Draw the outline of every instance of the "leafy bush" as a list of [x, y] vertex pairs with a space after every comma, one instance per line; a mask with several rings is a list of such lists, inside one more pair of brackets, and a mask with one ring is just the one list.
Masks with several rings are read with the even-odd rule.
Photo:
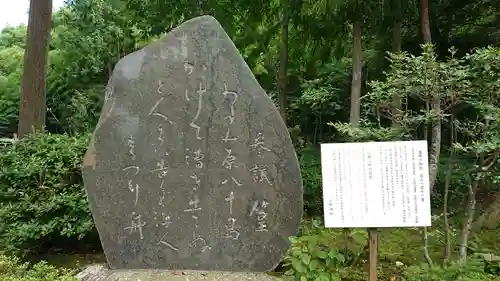
[[23, 263], [17, 258], [10, 258], [0, 254], [0, 280], [5, 281], [75, 281], [79, 280], [74, 275], [75, 271], [64, 269], [58, 269], [53, 266], [49, 265], [45, 262], [40, 262], [32, 266], [27, 263]]
[[23, 248], [30, 249], [32, 245], [43, 246], [43, 242], [50, 242], [62, 237], [82, 238], [91, 232], [93, 228], [93, 223], [83, 187], [80, 169], [82, 158], [87, 146], [88, 136], [70, 137], [66, 135], [43, 134], [30, 136], [0, 149], [0, 247], [10, 251]]
[[307, 281], [311, 280], [318, 281], [334, 281], [341, 280], [339, 269], [346, 261], [344, 256], [335, 249], [331, 247], [332, 239], [331, 231], [324, 229], [318, 233], [307, 234], [297, 238], [291, 238], [292, 246], [284, 260], [283, 266], [288, 269], [285, 273], [286, 277], [302, 281]]

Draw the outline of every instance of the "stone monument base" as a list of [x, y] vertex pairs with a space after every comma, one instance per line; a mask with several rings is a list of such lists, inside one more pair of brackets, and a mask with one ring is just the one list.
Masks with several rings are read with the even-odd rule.
[[224, 272], [217, 272], [211, 271], [207, 272], [199, 271], [179, 271], [157, 270], [112, 270], [108, 269], [107, 265], [101, 264], [89, 266], [81, 272], [77, 274], [77, 278], [82, 281], [276, 281], [277, 279], [265, 273]]

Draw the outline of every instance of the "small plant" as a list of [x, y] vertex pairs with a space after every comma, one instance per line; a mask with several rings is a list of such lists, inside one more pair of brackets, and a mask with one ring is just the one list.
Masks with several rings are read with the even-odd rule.
[[345, 262], [345, 257], [331, 246], [332, 240], [332, 236], [330, 230], [320, 230], [320, 232], [303, 235], [304, 236], [290, 238], [292, 245], [284, 261], [284, 266], [287, 270], [284, 275], [284, 280], [317, 281], [332, 281], [341, 280], [339, 270]]
[[22, 263], [17, 257], [8, 257], [0, 254], [0, 280], [5, 281], [77, 281], [78, 279], [74, 276], [75, 272], [72, 270], [55, 268], [54, 266], [50, 265], [43, 261], [31, 266], [27, 263]]

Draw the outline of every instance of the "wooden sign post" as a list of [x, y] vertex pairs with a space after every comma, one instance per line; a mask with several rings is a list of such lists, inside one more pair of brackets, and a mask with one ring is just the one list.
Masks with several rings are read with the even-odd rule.
[[368, 230], [369, 234], [368, 240], [369, 246], [369, 281], [376, 281], [377, 279], [377, 272], [378, 250], [378, 232], [376, 228], [371, 228]]
[[428, 158], [426, 141], [396, 141], [393, 142], [335, 143], [321, 144], [321, 151], [325, 227], [336, 228], [368, 228], [369, 236], [369, 281], [377, 280], [378, 228], [391, 227], [424, 227], [431, 226], [431, 215]]

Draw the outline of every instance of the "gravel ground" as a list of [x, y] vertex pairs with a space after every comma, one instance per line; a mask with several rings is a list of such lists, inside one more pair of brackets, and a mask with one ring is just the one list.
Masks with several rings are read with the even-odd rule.
[[231, 272], [213, 272], [191, 271], [165, 271], [143, 270], [109, 270], [103, 265], [93, 265], [88, 267], [77, 275], [77, 278], [83, 281], [276, 281], [276, 278], [264, 273], [253, 273]]

